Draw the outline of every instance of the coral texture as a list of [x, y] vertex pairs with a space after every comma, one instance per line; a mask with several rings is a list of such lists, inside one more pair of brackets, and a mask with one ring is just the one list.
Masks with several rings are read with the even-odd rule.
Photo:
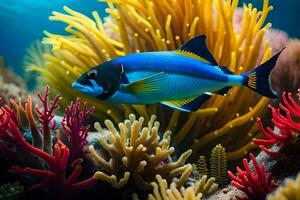
[[289, 178], [286, 179], [284, 185], [276, 189], [273, 194], [268, 195], [266, 199], [269, 200], [300, 200], [300, 174], [298, 174], [295, 181]]
[[176, 162], [173, 162], [170, 156], [175, 151], [175, 147], [170, 147], [171, 131], [166, 131], [163, 135], [161, 140], [158, 133], [159, 123], [155, 121], [156, 117], [152, 116], [147, 126], [143, 128], [144, 118], [140, 117], [137, 121], [135, 115], [131, 114], [128, 119], [118, 125], [119, 131], [115, 128], [112, 121], [106, 120], [105, 124], [110, 132], [107, 136], [107, 140], [103, 138], [99, 139], [103, 149], [109, 154], [109, 159], [102, 153], [97, 153], [93, 145], [89, 148], [92, 157], [102, 170], [95, 174], [96, 178], [110, 183], [113, 187], [120, 188], [124, 186], [130, 179], [134, 181], [137, 187], [143, 190], [148, 190], [152, 188], [150, 184], [154, 179], [156, 174], [160, 174], [165, 179], [170, 183], [174, 177], [180, 176], [176, 186], [180, 188], [186, 180], [187, 176], [191, 173], [192, 169], [191, 164], [184, 164], [186, 160], [191, 154], [191, 150], [187, 151], [180, 156]]
[[[43, 105], [42, 109], [36, 106], [36, 112], [42, 125], [43, 134], [40, 134], [35, 124], [31, 108], [32, 105], [30, 96], [25, 106], [27, 114], [26, 115], [32, 131], [32, 144], [26, 141], [22, 132], [22, 127], [17, 127], [21, 122], [18, 116], [23, 109], [12, 100], [11, 99], [11, 104], [15, 107], [17, 111], [12, 110], [7, 104], [0, 108], [0, 146], [1, 152], [10, 159], [13, 159], [19, 149], [20, 150], [27, 153], [27, 156], [32, 159], [32, 163], [35, 159], [31, 156], [37, 157], [40, 163], [39, 168], [29, 166], [25, 168], [19, 166], [15, 166], [10, 170], [12, 173], [33, 176], [38, 176], [44, 180], [40, 183], [32, 185], [29, 190], [53, 189], [58, 198], [62, 198], [67, 196], [74, 191], [80, 190], [94, 183], [96, 180], [94, 176], [85, 180], [76, 182], [79, 178], [82, 168], [81, 163], [83, 159], [76, 159], [70, 167], [69, 162], [69, 158], [70, 152], [68, 147], [58, 138], [56, 143], [54, 146], [54, 152], [52, 153], [52, 143], [48, 141], [43, 143], [41, 142], [45, 140], [45, 133], [49, 134], [50, 140], [52, 130], [55, 125], [53, 118], [54, 117], [53, 113], [57, 106], [58, 96], [49, 104], [49, 89], [47, 86], [44, 95], [38, 94], [39, 97]], [[51, 145], [46, 148], [43, 148], [44, 145]], [[38, 147], [33, 146], [35, 143]], [[67, 116], [70, 113], [66, 113]], [[70, 171], [72, 173], [66, 173]]]
[[258, 145], [260, 149], [264, 151], [271, 156], [277, 158], [281, 157], [280, 153], [270, 151], [267, 147], [268, 146], [277, 144], [282, 150], [286, 145], [291, 144], [295, 144], [298, 139], [298, 135], [300, 132], [300, 123], [296, 120], [300, 118], [300, 107], [297, 103], [292, 96], [292, 93], [282, 92], [282, 101], [279, 105], [279, 108], [275, 108], [271, 106], [269, 106], [272, 112], [273, 117], [271, 121], [279, 130], [280, 134], [275, 133], [270, 127], [264, 128], [262, 122], [260, 118], [258, 118], [258, 124], [261, 132], [263, 133], [264, 139], [253, 139], [254, 143]]
[[254, 171], [251, 170], [248, 163], [247, 159], [243, 159], [243, 165], [245, 169], [244, 171], [238, 167], [237, 168], [237, 175], [234, 175], [231, 171], [227, 171], [232, 180], [231, 183], [232, 185], [240, 190], [242, 190], [247, 196], [249, 200], [256, 199], [264, 199], [268, 193], [270, 193], [275, 185], [271, 178], [271, 172], [267, 173], [265, 171], [265, 164], [259, 165], [256, 160], [254, 155], [250, 152], [250, 158], [252, 161], [254, 167]]
[[[207, 44], [220, 66], [228, 66], [234, 73], [239, 74], [248, 71], [258, 64], [267, 60], [272, 54], [272, 50], [269, 46], [269, 42], [263, 37], [265, 32], [270, 28], [271, 24], [265, 22], [267, 15], [272, 8], [267, 0], [263, 0], [263, 9], [259, 11], [250, 4], [243, 6], [242, 20], [241, 27], [236, 28], [233, 19], [239, 0], [215, 0], [194, 0], [180, 1], [158, 0], [139, 0], [135, 1], [127, 0], [121, 1], [117, 0], [103, 1], [108, 3], [109, 19], [103, 24], [97, 12], [92, 12], [93, 19], [64, 6], [65, 14], [54, 12], [49, 20], [65, 22], [68, 36], [44, 32], [48, 36], [43, 40], [44, 44], [52, 45], [52, 54], [45, 54], [45, 69], [42, 65], [33, 68], [42, 73], [46, 82], [65, 96], [62, 105], [78, 96], [83, 98], [83, 95], [64, 85], [71, 85], [74, 80], [88, 69], [113, 58], [136, 52], [159, 50], [172, 50], [177, 48], [185, 42], [197, 35], [207, 35]], [[257, 130], [254, 118], [261, 113], [263, 109], [268, 103], [268, 98], [259, 98], [252, 92], [244, 88], [237, 87], [231, 90], [231, 94], [226, 97], [215, 96], [197, 112], [192, 114], [183, 114], [177, 111], [163, 111], [160, 106], [134, 106], [122, 105], [114, 106], [88, 97], [84, 97], [88, 102], [98, 108], [95, 114], [100, 121], [109, 117], [116, 123], [121, 122], [126, 115], [132, 112], [144, 117], [147, 121], [152, 114], [157, 114], [161, 122], [165, 121], [172, 112], [169, 123], [163, 123], [164, 127], [178, 133], [174, 138], [175, 144], [189, 144], [193, 139], [198, 138], [192, 146], [194, 153], [204, 149], [208, 145], [219, 144], [215, 140], [224, 136], [239, 136], [241, 127], [246, 134], [241, 138], [239, 145], [233, 144], [230, 139], [223, 142], [228, 151], [228, 159], [233, 160], [243, 157], [250, 149], [255, 147], [251, 141]]]
[[22, 81], [22, 79], [11, 70], [5, 66], [4, 59], [0, 57], [0, 97], [4, 102], [8, 102], [10, 97], [15, 99], [21, 97], [25, 97], [25, 96], [27, 93], [26, 87]]
[[297, 39], [291, 39], [285, 44], [286, 48], [282, 53], [278, 61], [277, 66], [273, 71], [272, 76], [272, 83], [274, 86], [274, 88], [278, 88], [281, 91], [287, 91], [296, 92], [300, 84], [299, 82], [300, 68], [300, 41]]

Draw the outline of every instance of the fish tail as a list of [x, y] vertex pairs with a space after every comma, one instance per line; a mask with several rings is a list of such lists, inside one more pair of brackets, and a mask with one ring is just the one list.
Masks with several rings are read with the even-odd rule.
[[242, 83], [244, 85], [263, 96], [265, 96], [271, 98], [276, 98], [277, 96], [276, 92], [272, 89], [270, 77], [270, 75], [277, 62], [278, 58], [284, 49], [283, 49], [278, 53], [274, 55], [274, 56], [264, 63], [260, 65], [254, 69], [242, 75], [243, 78]]

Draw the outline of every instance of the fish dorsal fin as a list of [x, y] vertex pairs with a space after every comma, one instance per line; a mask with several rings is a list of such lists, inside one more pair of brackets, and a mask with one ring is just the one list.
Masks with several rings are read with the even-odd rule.
[[172, 101], [161, 102], [161, 104], [171, 107], [175, 109], [182, 110], [180, 111], [190, 112], [197, 111], [202, 105], [204, 103], [212, 96], [207, 94], [203, 94], [200, 96], [188, 99]]
[[163, 72], [161, 72], [156, 74], [155, 74], [145, 78], [132, 83], [126, 84], [127, 85], [122, 85], [121, 89], [123, 92], [139, 94], [152, 93], [163, 89], [165, 84], [163, 84], [166, 79], [167, 74]]
[[177, 50], [176, 52], [181, 55], [191, 57], [207, 63], [209, 63], [216, 66], [218, 65], [216, 61], [212, 55], [209, 51], [206, 44], [206, 36], [204, 35], [200, 35], [202, 36], [198, 36], [190, 40]]

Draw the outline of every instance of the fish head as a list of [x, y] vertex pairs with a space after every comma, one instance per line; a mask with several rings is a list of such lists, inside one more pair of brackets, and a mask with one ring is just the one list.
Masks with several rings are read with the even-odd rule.
[[122, 71], [122, 66], [118, 64], [114, 64], [107, 62], [109, 63], [104, 63], [93, 68], [92, 68], [80, 76], [72, 85], [73, 88], [82, 93], [89, 96], [94, 97], [101, 100], [105, 100], [112, 96], [118, 89], [120, 85], [120, 75]]

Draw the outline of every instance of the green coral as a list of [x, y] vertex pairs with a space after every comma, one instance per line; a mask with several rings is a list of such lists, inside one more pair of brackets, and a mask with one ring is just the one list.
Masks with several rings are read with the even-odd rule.
[[223, 148], [221, 144], [219, 144], [215, 146], [211, 152], [210, 165], [210, 173], [211, 177], [215, 177], [216, 178], [216, 182], [220, 184], [219, 185], [223, 186], [228, 184], [227, 166], [227, 162], [226, 151], [224, 147]]
[[202, 176], [206, 175], [209, 176], [209, 171], [206, 158], [204, 157], [206, 156], [201, 155], [194, 166], [197, 172]]
[[0, 200], [16, 200], [21, 199], [21, 196], [24, 192], [24, 188], [19, 182], [16, 182], [12, 183], [8, 183], [0, 186]]

